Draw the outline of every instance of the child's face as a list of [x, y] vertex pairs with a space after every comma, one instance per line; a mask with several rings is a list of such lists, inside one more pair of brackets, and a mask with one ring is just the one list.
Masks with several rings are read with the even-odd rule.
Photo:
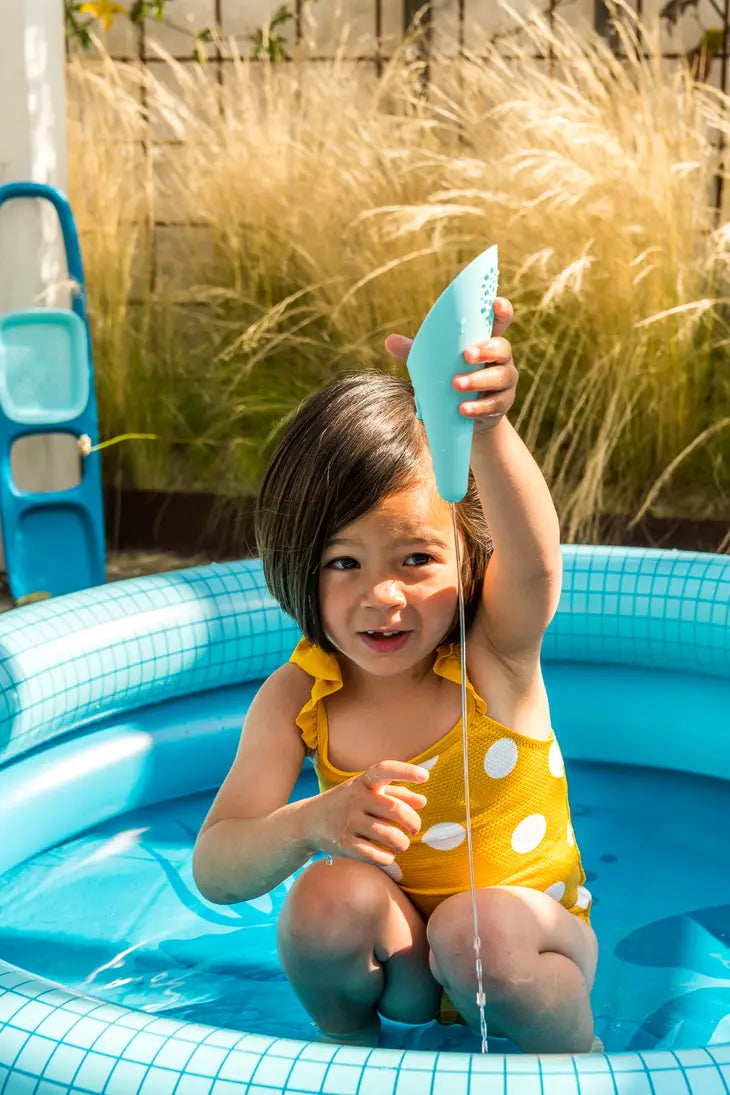
[[369, 672], [381, 676], [394, 675], [429, 657], [451, 629], [457, 609], [457, 568], [450, 509], [429, 482], [385, 497], [361, 518], [340, 530], [324, 549], [320, 574], [320, 604], [324, 629], [331, 642], [344, 655]]

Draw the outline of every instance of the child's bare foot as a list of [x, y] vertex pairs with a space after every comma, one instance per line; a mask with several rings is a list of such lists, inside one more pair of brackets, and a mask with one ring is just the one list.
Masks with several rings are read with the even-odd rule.
[[380, 1019], [376, 1016], [368, 1025], [353, 1031], [337, 1033], [328, 1031], [318, 1028], [319, 1036], [318, 1041], [333, 1044], [337, 1044], [349, 1046], [358, 1046], [377, 1047], [380, 1029]]

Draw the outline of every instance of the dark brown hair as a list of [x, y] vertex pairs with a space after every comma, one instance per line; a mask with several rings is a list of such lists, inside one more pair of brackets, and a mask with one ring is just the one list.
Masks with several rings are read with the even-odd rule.
[[[321, 560], [326, 544], [340, 529], [363, 516], [383, 498], [422, 480], [429, 458], [423, 425], [416, 417], [413, 390], [408, 381], [377, 372], [345, 373], [306, 401], [285, 429], [272, 456], [260, 488], [255, 513], [256, 540], [268, 588], [283, 609], [297, 621], [306, 639], [329, 652], [335, 651], [324, 632], [320, 615], [319, 578]], [[466, 497], [456, 505], [458, 527], [465, 546], [462, 563], [467, 626], [474, 617], [491, 548], [491, 540], [472, 475]], [[458, 639], [458, 626], [448, 638]]]

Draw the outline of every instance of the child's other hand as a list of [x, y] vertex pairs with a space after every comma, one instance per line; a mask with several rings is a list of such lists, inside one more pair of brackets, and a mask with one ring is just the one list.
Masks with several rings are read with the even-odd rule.
[[370, 767], [367, 771], [320, 795], [317, 801], [320, 806], [317, 845], [328, 854], [348, 856], [380, 866], [387, 866], [393, 862], [395, 855], [403, 852], [410, 846], [410, 838], [420, 831], [421, 821], [417, 812], [427, 803], [425, 796], [403, 786], [392, 784], [396, 780], [419, 784], [429, 778], [428, 770], [406, 762], [384, 761]]
[[[485, 432], [492, 429], [511, 407], [515, 396], [518, 373], [513, 361], [511, 344], [502, 336], [509, 326], [513, 317], [513, 310], [509, 300], [497, 297], [494, 304], [494, 320], [490, 339], [467, 348], [464, 353], [465, 360], [469, 365], [486, 364], [487, 368], [456, 375], [452, 382], [455, 389], [461, 393], [475, 393], [475, 398], [461, 403], [461, 413], [475, 422], [475, 432]], [[385, 346], [389, 353], [405, 364], [413, 340], [397, 334], [386, 337]]]

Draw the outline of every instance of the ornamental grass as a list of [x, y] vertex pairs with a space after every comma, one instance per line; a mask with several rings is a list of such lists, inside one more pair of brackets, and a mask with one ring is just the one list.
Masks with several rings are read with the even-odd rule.
[[331, 62], [254, 63], [234, 56], [221, 83], [207, 65], [184, 66], [161, 54], [153, 72], [105, 59], [69, 62], [71, 191], [86, 265], [103, 436], [150, 431], [160, 439], [121, 444], [104, 455], [109, 481], [143, 487], [206, 490], [242, 497], [254, 491], [279, 429], [306, 396], [344, 369], [399, 369], [382, 348], [390, 330], [413, 335], [434, 299], [463, 264], [494, 241], [500, 247], [500, 292], [514, 303], [516, 318], [510, 332], [522, 378], [512, 419], [540, 463], [557, 502], [564, 541], [594, 539], [601, 515], [726, 517], [730, 498], [730, 369], [727, 356], [730, 229], [723, 171], [730, 116], [730, 97], [693, 79], [684, 65], [660, 58], [656, 37], [621, 6], [617, 9], [618, 56], [598, 37], [556, 21], [514, 16], [514, 33], [495, 41], [469, 36], [470, 49], [460, 57], [432, 55], [425, 71], [422, 52], [407, 41], [377, 79], [368, 67], [348, 61], [345, 43]]

